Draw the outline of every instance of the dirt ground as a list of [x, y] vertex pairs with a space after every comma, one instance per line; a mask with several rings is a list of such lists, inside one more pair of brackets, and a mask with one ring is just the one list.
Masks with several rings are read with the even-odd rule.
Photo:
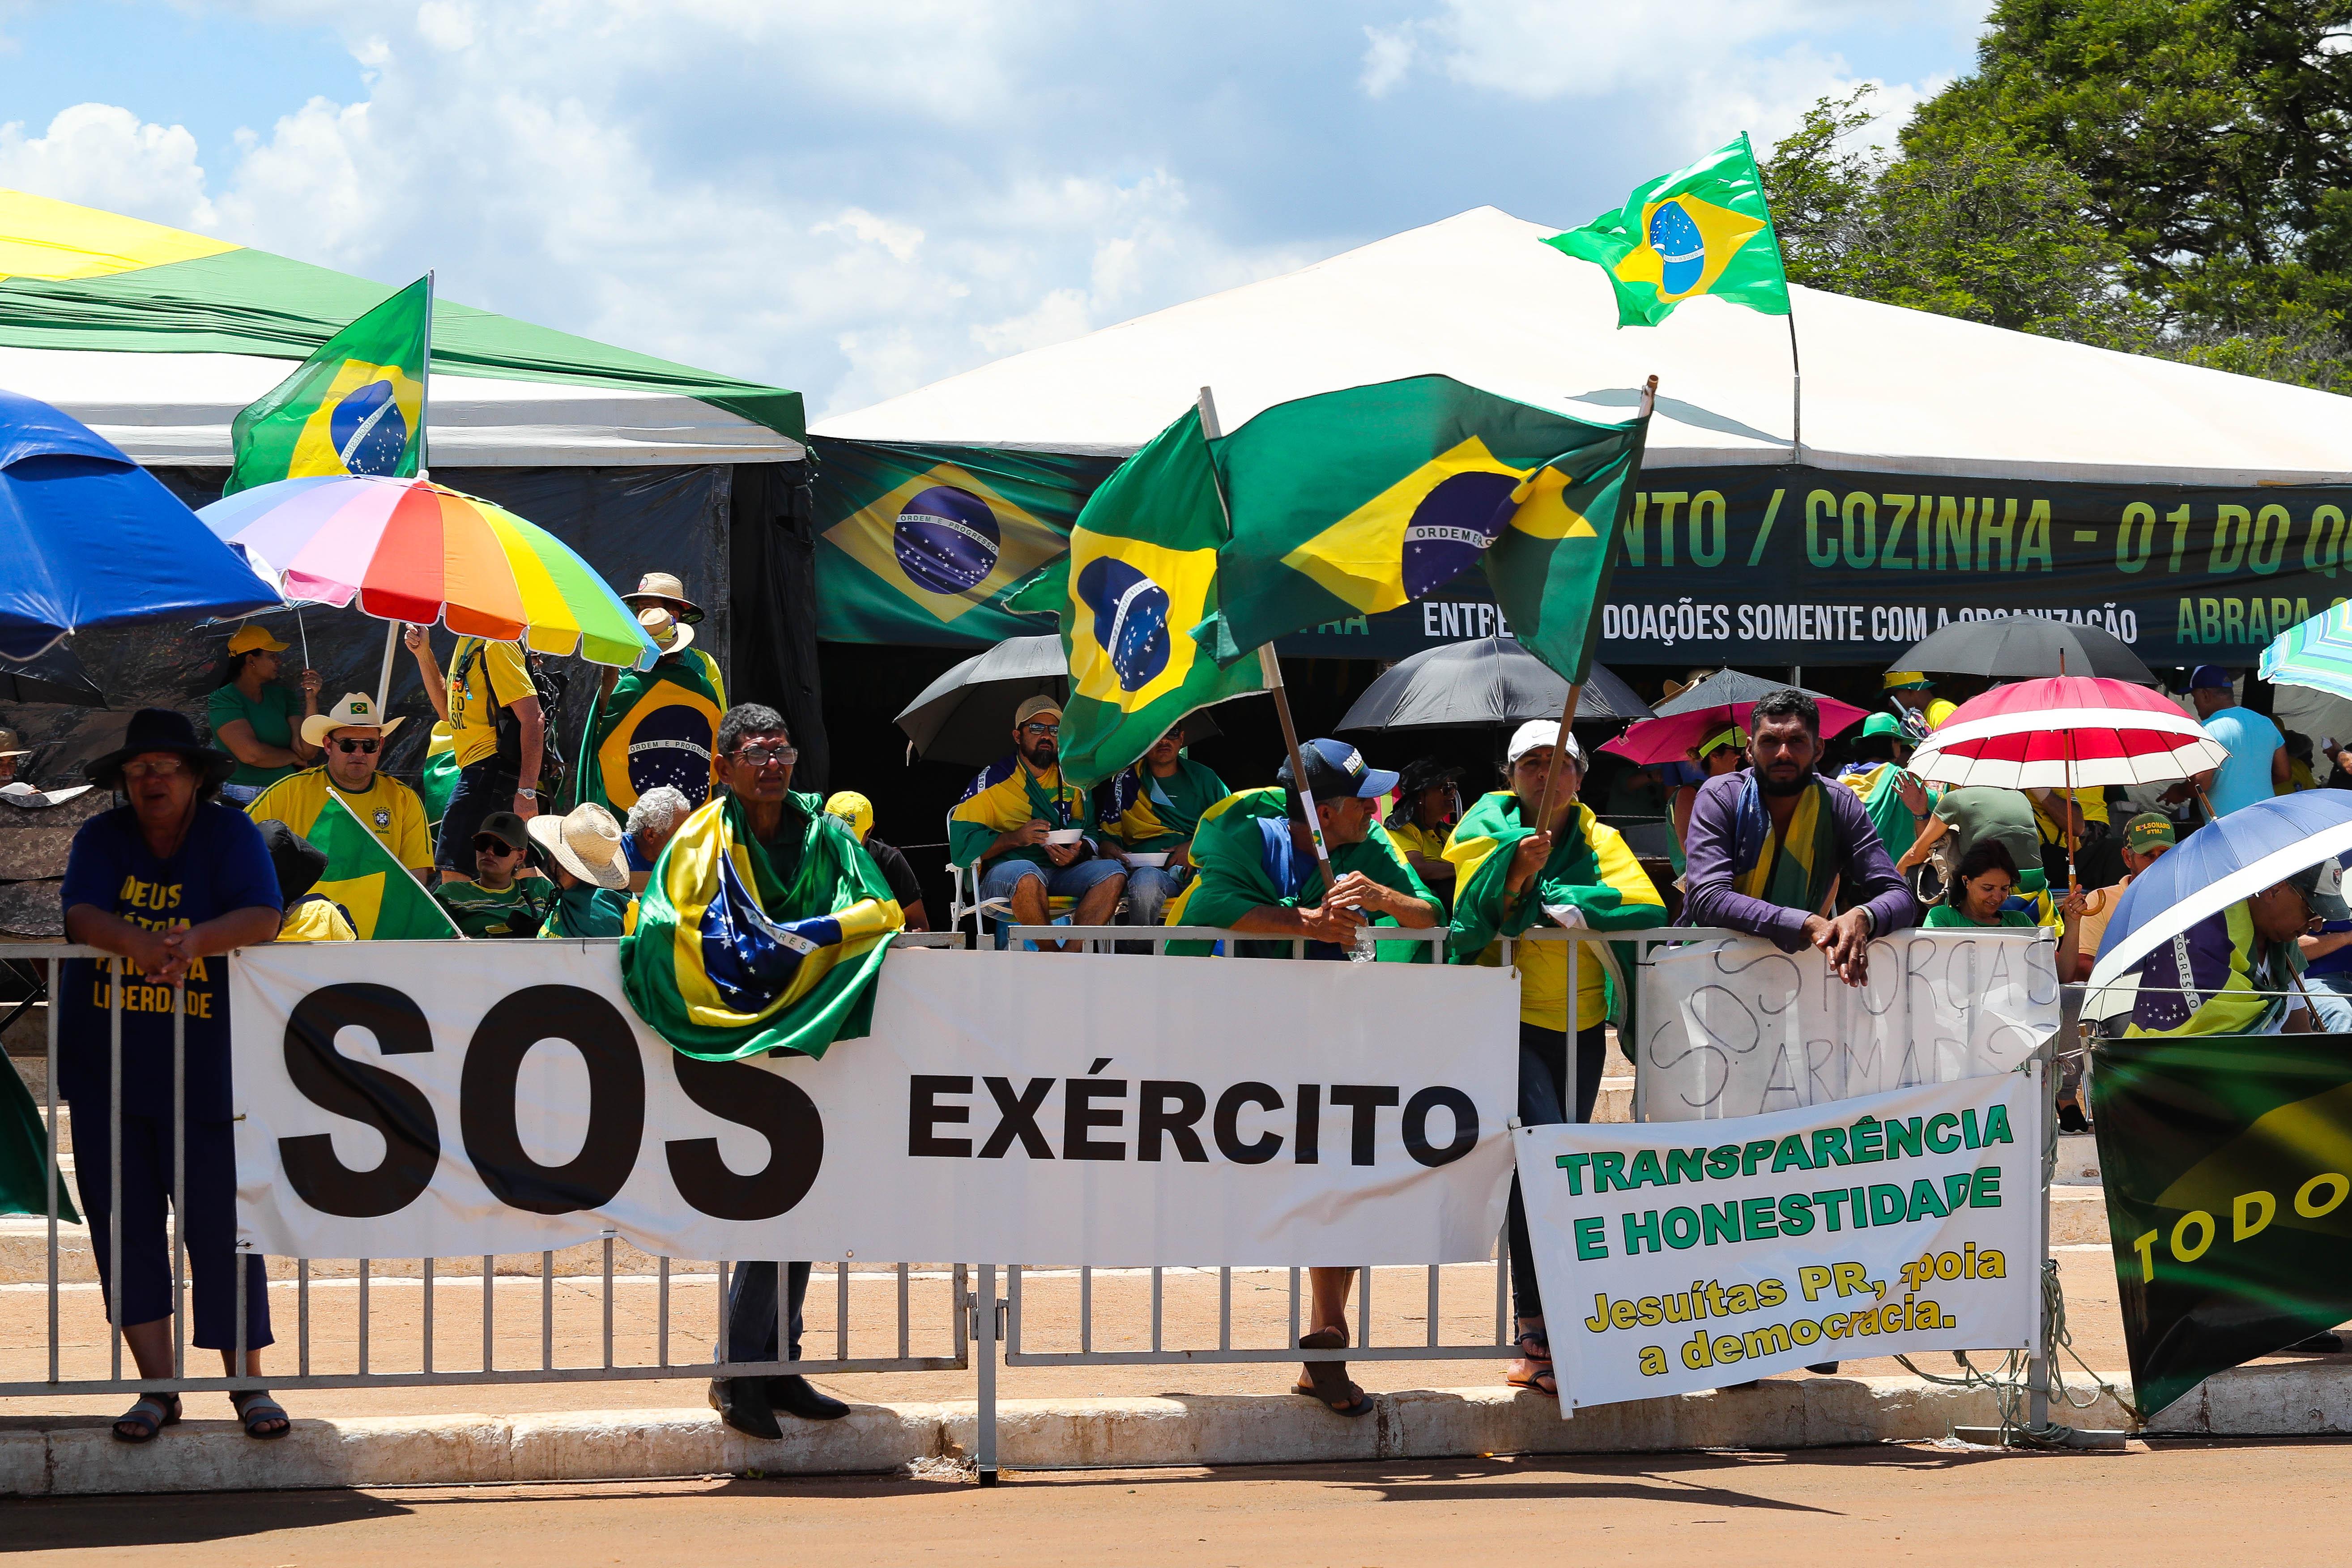
[[[465, 1386], [305, 1390], [287, 1394], [289, 1408], [303, 1416], [681, 1407], [703, 1405], [704, 1384], [686, 1378]], [[1001, 1367], [1001, 1398], [1279, 1391], [1296, 1372], [1280, 1364]], [[2085, 1247], [2058, 1252], [2075, 1346], [2095, 1369], [2118, 1376], [2126, 1364], [2111, 1255]], [[421, 1281], [375, 1280], [369, 1293], [369, 1366], [377, 1372], [418, 1371], [423, 1365]], [[1148, 1270], [1097, 1270], [1093, 1283], [1094, 1345], [1097, 1350], [1146, 1350], [1151, 1345]], [[1220, 1331], [1220, 1285], [1214, 1270], [1167, 1269], [1160, 1342], [1168, 1348], [1216, 1346]], [[1235, 1270], [1232, 1281], [1233, 1343], [1248, 1348], [1288, 1343], [1289, 1282], [1286, 1269]], [[1080, 1295], [1075, 1270], [1033, 1271], [1024, 1288], [1024, 1345], [1032, 1351], [1077, 1350]], [[46, 1294], [37, 1287], [5, 1286], [0, 1300], [0, 1382], [47, 1376]], [[436, 1280], [435, 1367], [447, 1371], [480, 1366], [482, 1289], [478, 1277]], [[1441, 1270], [1441, 1338], [1454, 1345], [1493, 1342], [1496, 1328], [1494, 1266], [1464, 1264]], [[1480, 1359], [1354, 1361], [1351, 1375], [1374, 1392], [1499, 1383], [1503, 1351]], [[334, 1279], [311, 1286], [310, 1360], [316, 1373], [355, 1370], [358, 1364], [356, 1283]], [[557, 1279], [551, 1296], [559, 1367], [602, 1363], [603, 1286], [596, 1278]], [[538, 1365], [543, 1295], [537, 1279], [499, 1277], [491, 1314], [497, 1366]], [[1381, 1346], [1425, 1343], [1428, 1325], [1426, 1270], [1375, 1269], [1371, 1333]], [[971, 1398], [975, 1374], [971, 1370], [819, 1376], [824, 1386], [852, 1402], [902, 1402]], [[104, 1376], [109, 1363], [101, 1300], [94, 1286], [68, 1289], [60, 1299], [61, 1365], [66, 1375]], [[623, 1365], [659, 1363], [660, 1295], [654, 1280], [622, 1279], [614, 1292], [614, 1359]], [[897, 1354], [895, 1276], [851, 1274], [848, 1352], [865, 1358]], [[709, 1275], [674, 1280], [670, 1296], [671, 1360], [708, 1359], [715, 1336], [716, 1282]], [[950, 1280], [936, 1276], [909, 1281], [910, 1349], [917, 1355], [949, 1354]], [[839, 1345], [839, 1291], [832, 1275], [818, 1273], [807, 1299], [803, 1356], [832, 1356]], [[113, 1413], [129, 1403], [125, 1394], [0, 1398], [0, 1418]], [[297, 1293], [289, 1283], [271, 1288], [277, 1336], [266, 1367], [281, 1377], [299, 1366]], [[1900, 1375], [1890, 1358], [1844, 1363], [1847, 1374]], [[191, 1395], [191, 1415], [211, 1415], [223, 1394]], [[215, 1355], [191, 1352], [195, 1375], [217, 1374]], [[1947, 1354], [1921, 1359], [1927, 1371], [1952, 1371]]]
[[1082, 1473], [1013, 1473], [991, 1490], [958, 1481], [886, 1478], [775, 1482], [741, 1480], [39, 1500], [0, 1504], [0, 1551], [29, 1563], [95, 1551], [168, 1547], [173, 1563], [268, 1564], [490, 1562], [504, 1567], [782, 1560], [808, 1565], [950, 1561], [1050, 1568], [1063, 1564], [1435, 1565], [1475, 1561], [1738, 1562], [1745, 1568], [1829, 1562], [1979, 1563], [2022, 1557], [2149, 1564], [2340, 1561], [2344, 1502], [2352, 1500], [2352, 1444], [2140, 1443], [2121, 1455], [2003, 1454], [1924, 1444], [1797, 1453], [1508, 1459]]

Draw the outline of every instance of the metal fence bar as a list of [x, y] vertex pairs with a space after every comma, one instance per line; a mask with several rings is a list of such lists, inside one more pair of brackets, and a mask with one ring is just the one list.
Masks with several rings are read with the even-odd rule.
[[[668, 1366], [670, 1358], [669, 1335], [670, 1314], [671, 1260], [664, 1256], [658, 1262], [657, 1352], [658, 1365]], [[903, 1330], [904, 1306], [902, 1298], [902, 1332], [900, 1352], [902, 1359], [907, 1352]]]
[[435, 1284], [435, 1259], [428, 1258], [422, 1260], [421, 1367], [427, 1374], [435, 1370], [434, 1316], [436, 1290]]
[[1093, 1270], [1091, 1267], [1082, 1267], [1080, 1270], [1080, 1333], [1082, 1352], [1090, 1352], [1093, 1348], [1092, 1318]]
[[371, 1273], [371, 1259], [359, 1258], [357, 1345], [358, 1369], [362, 1375], [371, 1371], [370, 1339], [372, 1314], [370, 1306]]
[[298, 1367], [300, 1375], [307, 1376], [310, 1373], [310, 1336], [309, 1258], [297, 1259], [298, 1331]]
[[1426, 1344], [1432, 1348], [1440, 1343], [1441, 1289], [1441, 1270], [1437, 1265], [1430, 1265], [1426, 1272]]
[[1358, 1271], [1360, 1276], [1360, 1289], [1359, 1297], [1359, 1316], [1357, 1343], [1360, 1348], [1370, 1348], [1372, 1344], [1372, 1268], [1369, 1266], [1361, 1266]]
[[553, 1250], [542, 1250], [541, 1258], [541, 1371], [553, 1370]]
[[117, 956], [110, 961], [110, 1025], [109, 1254], [108, 1293], [112, 1377], [121, 1378], [122, 1348], [121, 1200], [122, 1068], [121, 1016], [124, 983], [123, 962]]
[[896, 1266], [898, 1320], [897, 1354], [902, 1360], [909, 1354], [910, 1312], [910, 1266], [902, 1262]]
[[1163, 1343], [1164, 1297], [1163, 1292], [1163, 1269], [1155, 1265], [1150, 1271], [1150, 1298], [1151, 1347], [1154, 1352], [1161, 1351]]
[[1232, 1349], [1232, 1270], [1230, 1267], [1220, 1268], [1219, 1290], [1219, 1349]]
[[186, 1376], [186, 1323], [185, 1213], [188, 1202], [185, 1157], [185, 994], [184, 982], [173, 985], [173, 1142], [172, 1226], [173, 1375]]
[[614, 1237], [608, 1235], [602, 1241], [602, 1273], [603, 1277], [602, 1310], [603, 1365], [608, 1370], [614, 1365]]
[[46, 1188], [47, 1193], [48, 1382], [54, 1384], [60, 1381], [59, 1256], [59, 1133], [58, 1103], [59, 1022], [65, 960], [51, 957], [47, 962], [49, 1001], [47, 1024], [47, 1074], [45, 1088], [47, 1162]]
[[482, 1342], [481, 1369], [486, 1374], [493, 1370], [495, 1358], [493, 1336], [495, 1266], [493, 1255], [482, 1255]]
[[985, 1263], [979, 1266], [979, 1292], [972, 1316], [979, 1416], [974, 1456], [977, 1479], [982, 1486], [994, 1485], [997, 1478], [996, 1406], [997, 1308], [995, 1292], [996, 1265]]
[[850, 1315], [849, 1263], [845, 1259], [835, 1263], [836, 1292], [836, 1360], [849, 1360]]

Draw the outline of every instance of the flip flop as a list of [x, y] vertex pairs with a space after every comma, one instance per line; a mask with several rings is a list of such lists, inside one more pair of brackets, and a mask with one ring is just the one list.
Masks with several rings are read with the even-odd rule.
[[[116, 1440], [131, 1444], [143, 1444], [153, 1440], [163, 1426], [177, 1423], [181, 1418], [181, 1401], [176, 1394], [142, 1394], [132, 1407], [113, 1423], [111, 1429]], [[127, 1426], [137, 1429], [130, 1432], [123, 1430]]]
[[[231, 1394], [232, 1405], [247, 1436], [257, 1440], [275, 1440], [288, 1436], [291, 1430], [290, 1417], [285, 1409], [264, 1390], [248, 1390]], [[271, 1429], [261, 1429], [271, 1421], [279, 1424]]]
[[[1370, 1413], [1374, 1404], [1360, 1387], [1348, 1378], [1345, 1363], [1326, 1361], [1305, 1363], [1306, 1386], [1294, 1385], [1294, 1391], [1318, 1399], [1334, 1413], [1351, 1419]], [[1297, 1347], [1303, 1350], [1327, 1350], [1346, 1348], [1345, 1332], [1336, 1329], [1322, 1329], [1300, 1337]]]

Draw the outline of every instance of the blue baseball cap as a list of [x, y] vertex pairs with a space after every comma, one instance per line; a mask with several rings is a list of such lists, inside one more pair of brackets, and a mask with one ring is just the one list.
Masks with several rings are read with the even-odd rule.
[[[1305, 742], [1300, 750], [1307, 773], [1307, 788], [1318, 800], [1355, 797], [1374, 799], [1396, 788], [1400, 776], [1397, 772], [1370, 769], [1357, 748], [1333, 739], [1319, 738]], [[1276, 773], [1276, 783], [1286, 787], [1297, 788], [1287, 758]]]
[[2189, 680], [2189, 689], [2232, 689], [2235, 683], [2230, 673], [2221, 667], [2210, 665], [2200, 665], [2193, 669]]

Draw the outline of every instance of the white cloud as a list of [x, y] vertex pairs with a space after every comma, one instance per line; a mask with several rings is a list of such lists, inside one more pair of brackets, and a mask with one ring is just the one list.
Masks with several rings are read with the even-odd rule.
[[184, 127], [145, 123], [125, 108], [85, 102], [57, 112], [42, 135], [27, 136], [21, 122], [0, 124], [0, 184], [121, 211], [181, 227], [207, 232], [218, 226], [218, 216], [206, 194], [206, 172], [199, 162], [197, 140]]
[[1690, 126], [1783, 129], [1814, 97], [1864, 75], [1853, 45], [1889, 9], [1953, 36], [1932, 58], [1957, 68], [1984, 0], [1686, 0], [1674, 14], [1557, 0], [1419, 0], [1424, 9], [1368, 25], [1353, 5], [1263, 8], [1263, 0], [1200, 0], [1186, 7], [1090, 7], [1076, 0], [886, 0], [780, 6], [759, 0], [429, 0], [393, 8], [337, 0], [149, 0], [337, 33], [360, 79], [247, 86], [219, 120], [253, 128], [204, 147], [182, 126], [142, 120], [139, 103], [66, 107], [42, 132], [0, 125], [0, 182], [198, 229], [396, 284], [436, 267], [445, 296], [649, 353], [805, 391], [814, 415], [856, 406], [971, 366], [1296, 266], [1488, 200], [1571, 221], [1650, 168], [1660, 145], [1701, 146]]

